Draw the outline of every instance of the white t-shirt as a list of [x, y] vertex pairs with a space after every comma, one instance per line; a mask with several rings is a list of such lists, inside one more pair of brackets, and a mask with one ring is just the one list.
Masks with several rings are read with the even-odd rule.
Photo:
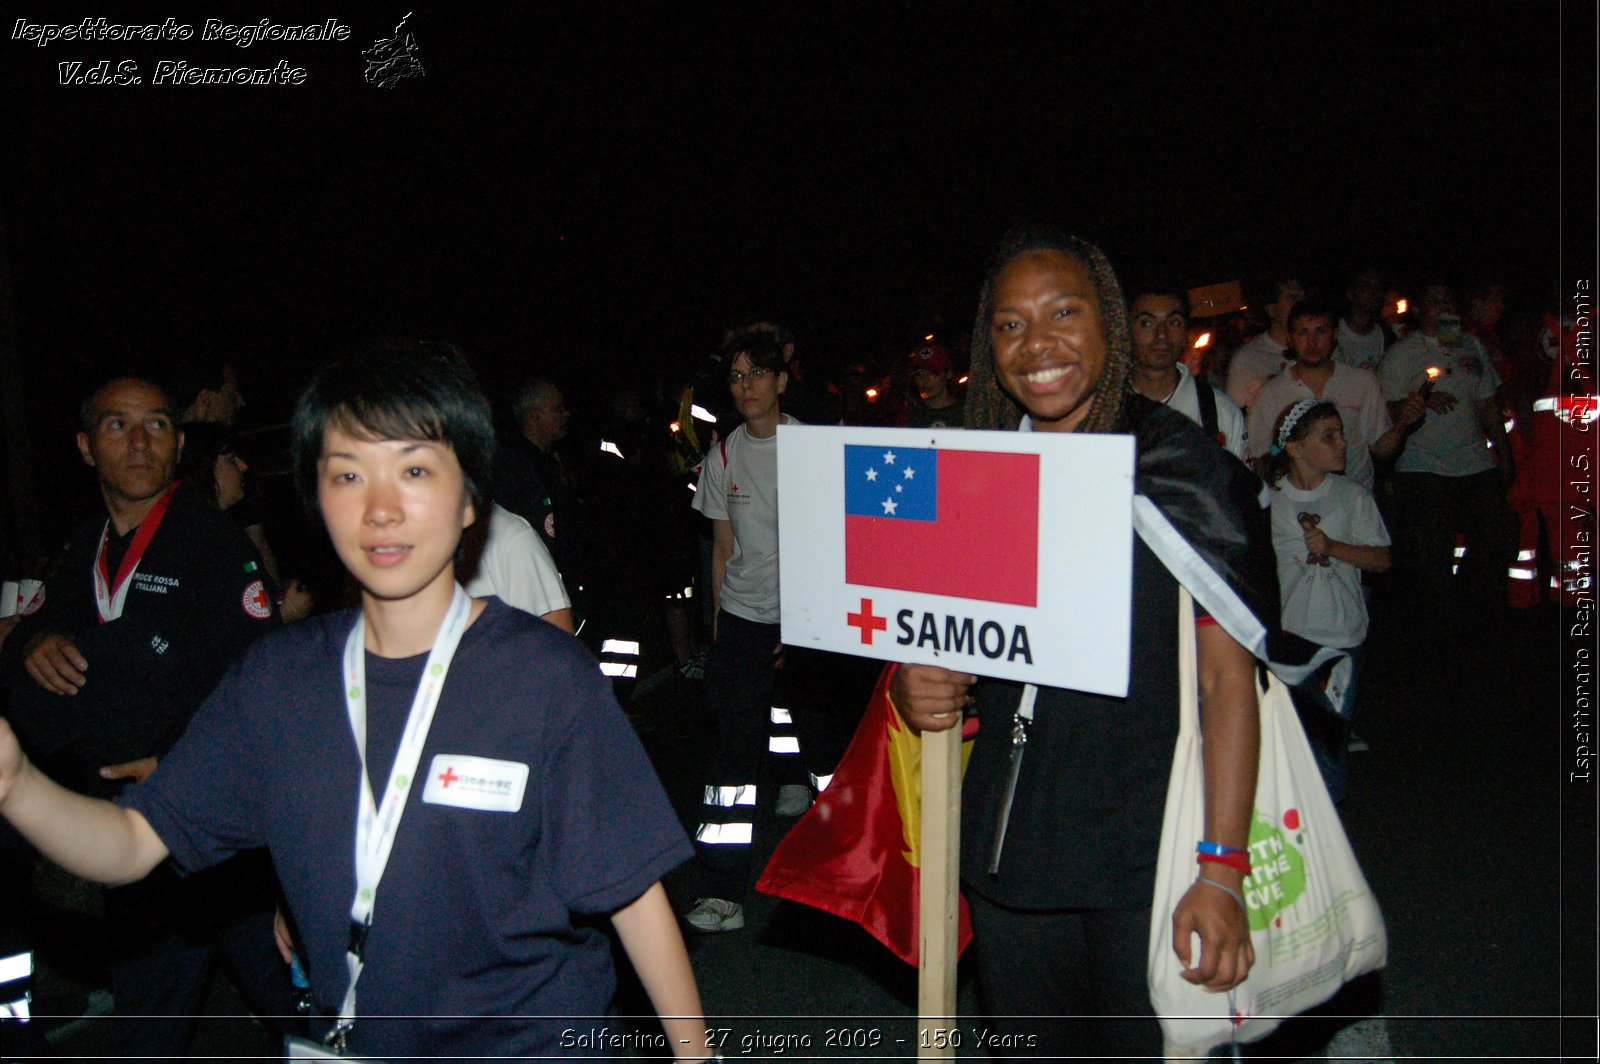
[[[757, 439], [750, 436], [742, 424], [722, 442], [712, 447], [705, 457], [692, 508], [713, 520], [728, 520], [733, 528], [734, 548], [726, 567], [720, 594], [720, 608], [753, 623], [776, 624], [780, 619], [778, 528], [777, 437]], [[794, 418], [784, 415], [784, 424], [799, 424]]]
[[[1217, 428], [1222, 437], [1219, 442], [1231, 453], [1242, 459], [1246, 457], [1248, 444], [1244, 414], [1231, 398], [1213, 388], [1216, 404]], [[1197, 424], [1201, 424], [1198, 390], [1193, 376], [1184, 364], [1178, 363], [1175, 367], [1180, 375], [1180, 380], [1172, 395], [1167, 398], [1166, 404], [1184, 415]]]
[[552, 556], [528, 521], [496, 504], [491, 508], [489, 534], [475, 577], [464, 588], [473, 597], [496, 596], [509, 605], [538, 617], [557, 610], [570, 608], [570, 601]]
[[1499, 388], [1501, 383], [1490, 358], [1475, 337], [1464, 336], [1460, 345], [1446, 346], [1416, 330], [1387, 351], [1380, 373], [1384, 395], [1391, 401], [1402, 400], [1422, 386], [1429, 366], [1443, 370], [1432, 390], [1454, 395], [1459, 402], [1447, 415], [1429, 410], [1421, 423], [1411, 433], [1396, 463], [1396, 472], [1421, 472], [1453, 477], [1477, 474], [1496, 467], [1479, 419], [1479, 409]]
[[1269, 330], [1240, 346], [1234, 353], [1229, 365], [1226, 392], [1241, 408], [1248, 410], [1263, 382], [1280, 372], [1290, 362], [1285, 346], [1273, 340]]
[[1305, 492], [1294, 487], [1287, 476], [1278, 482], [1272, 494], [1271, 523], [1282, 601], [1282, 628], [1325, 647], [1350, 648], [1362, 644], [1368, 631], [1368, 617], [1361, 591], [1360, 569], [1342, 560], [1328, 559], [1329, 565], [1308, 564], [1304, 533], [1297, 515], [1307, 513], [1319, 515], [1317, 527], [1334, 540], [1358, 546], [1389, 546], [1390, 538], [1371, 493], [1340, 474], [1328, 474], [1317, 488]]
[[[1394, 426], [1379, 381], [1373, 371], [1355, 368], [1335, 362], [1332, 375], [1325, 384], [1320, 398], [1338, 407], [1347, 443], [1347, 463], [1344, 475], [1369, 491], [1373, 490], [1375, 473], [1370, 447]], [[1298, 376], [1295, 366], [1291, 365], [1280, 374], [1263, 384], [1249, 413], [1248, 427], [1252, 460], [1266, 456], [1275, 441], [1276, 424], [1282, 412], [1303, 398], [1319, 398]]]
[[1337, 344], [1333, 356], [1335, 360], [1348, 366], [1376, 371], [1381, 363], [1385, 351], [1386, 335], [1384, 328], [1378, 324], [1374, 324], [1369, 332], [1363, 335], [1353, 331], [1342, 317], [1338, 322], [1336, 333]]

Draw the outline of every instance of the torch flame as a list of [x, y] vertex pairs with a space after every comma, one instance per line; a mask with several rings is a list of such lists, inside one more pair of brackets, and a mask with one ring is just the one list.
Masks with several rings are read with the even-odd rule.
[[869, 401], [875, 401], [879, 395], [879, 390], [876, 388], [867, 388], [864, 394]]
[[1403, 315], [1407, 313], [1408, 309], [1408, 301], [1402, 298], [1397, 300], [1395, 307], [1396, 314]]
[[1437, 380], [1442, 375], [1442, 371], [1439, 367], [1431, 366], [1426, 369], [1426, 375], [1429, 381]]
[[1212, 336], [1210, 332], [1203, 332], [1194, 342], [1193, 347], [1197, 349], [1209, 346], [1212, 340]]

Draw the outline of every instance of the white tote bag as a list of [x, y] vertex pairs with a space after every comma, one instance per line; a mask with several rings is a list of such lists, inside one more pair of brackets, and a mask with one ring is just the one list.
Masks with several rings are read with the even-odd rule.
[[[1346, 981], [1384, 966], [1387, 952], [1386, 933], [1380, 910], [1354, 856], [1285, 687], [1275, 676], [1259, 691], [1261, 743], [1259, 773], [1249, 841], [1253, 871], [1243, 884], [1256, 961], [1246, 981], [1229, 993], [1213, 993], [1184, 980], [1173, 946], [1172, 913], [1198, 874], [1195, 846], [1204, 836], [1204, 798], [1193, 607], [1188, 591], [1180, 592], [1180, 731], [1170, 778], [1153, 903], [1148, 973], [1152, 1002], [1160, 1019], [1168, 1056], [1200, 1055], [1221, 1043], [1254, 1041], [1272, 1032], [1284, 1019], [1330, 999]], [[1191, 957], [1197, 957], [1199, 939], [1193, 936]]]

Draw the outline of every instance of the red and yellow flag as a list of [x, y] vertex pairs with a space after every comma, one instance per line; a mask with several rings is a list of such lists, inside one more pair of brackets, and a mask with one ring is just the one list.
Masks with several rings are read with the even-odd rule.
[[[920, 818], [920, 737], [905, 724], [889, 700], [888, 687], [895, 665], [884, 668], [862, 720], [829, 785], [810, 810], [782, 839], [756, 886], [761, 892], [806, 904], [859, 924], [901, 959], [914, 966], [919, 962]], [[958, 944], [964, 950], [972, 935], [966, 900], [960, 899]], [[970, 741], [963, 748], [963, 771], [970, 751]]]

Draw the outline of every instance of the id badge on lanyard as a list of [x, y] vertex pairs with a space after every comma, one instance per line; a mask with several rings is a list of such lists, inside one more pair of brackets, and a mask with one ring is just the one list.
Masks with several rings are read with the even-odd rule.
[[356, 892], [350, 910], [350, 938], [346, 955], [349, 981], [336, 1023], [321, 1046], [291, 1037], [285, 1040], [286, 1060], [344, 1059], [348, 1036], [356, 1021], [356, 986], [364, 965], [364, 952], [378, 884], [383, 875], [450, 666], [471, 615], [472, 600], [457, 583], [451, 603], [426, 662], [401, 737], [400, 744], [380, 800], [374, 795], [367, 769], [367, 733], [364, 616], [359, 616], [345, 643], [342, 678], [349, 722], [361, 763], [355, 843]]

